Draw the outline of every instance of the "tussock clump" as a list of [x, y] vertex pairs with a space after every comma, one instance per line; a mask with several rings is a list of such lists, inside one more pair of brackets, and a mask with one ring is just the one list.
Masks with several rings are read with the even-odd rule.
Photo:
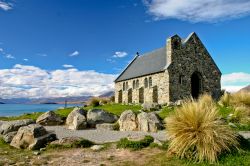
[[230, 102], [232, 105], [239, 106], [243, 105], [248, 106], [250, 107], [250, 92], [241, 91], [236, 93], [231, 94], [231, 98]]
[[233, 113], [232, 113], [230, 118], [229, 119], [230, 122], [232, 122], [244, 124], [250, 124], [250, 108], [245, 106], [237, 106], [239, 107], [235, 107], [235, 109]]
[[89, 104], [94, 107], [96, 107], [100, 105], [100, 98], [94, 97], [90, 99]]
[[222, 107], [223, 106], [228, 107], [230, 104], [230, 94], [226, 92], [221, 96], [219, 103]]
[[166, 126], [170, 140], [169, 148], [169, 152], [177, 155], [178, 157], [191, 159], [197, 161], [203, 161], [216, 162], [220, 154], [225, 151], [229, 151], [233, 147], [237, 149], [238, 145], [237, 137], [233, 131], [227, 126], [222, 123], [219, 118], [217, 108], [211, 97], [207, 95], [203, 95], [198, 101], [190, 101], [186, 102], [180, 107], [176, 109], [176, 112], [165, 119], [166, 123]]

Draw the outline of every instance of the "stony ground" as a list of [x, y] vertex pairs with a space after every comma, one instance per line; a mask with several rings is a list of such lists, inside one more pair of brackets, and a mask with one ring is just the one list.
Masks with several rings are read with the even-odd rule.
[[100, 151], [97, 152], [90, 149], [71, 149], [58, 152], [47, 153], [46, 155], [42, 155], [39, 159], [43, 158], [48, 161], [46, 161], [45, 165], [62, 166], [99, 166], [110, 165], [114, 166], [127, 165], [144, 165], [149, 162], [149, 161], [152, 157], [153, 156], [163, 152], [163, 150], [157, 149], [149, 149], [149, 148], [138, 151], [133, 151], [125, 149], [116, 149], [114, 143], [113, 145], [112, 145], [108, 149]]
[[[103, 143], [116, 142], [123, 138], [130, 136], [134, 137], [141, 136], [150, 135], [155, 138], [161, 141], [166, 141], [167, 139], [167, 135], [165, 130], [160, 131], [156, 133], [152, 133], [137, 131], [118, 131], [98, 130], [93, 129], [83, 130], [71, 130], [67, 129], [63, 126], [48, 126], [45, 128], [49, 131], [55, 132], [58, 138], [59, 139], [67, 137], [79, 137], [87, 139], [96, 143]], [[250, 131], [241, 131], [243, 132], [239, 132], [244, 138], [249, 139], [250, 137]]]

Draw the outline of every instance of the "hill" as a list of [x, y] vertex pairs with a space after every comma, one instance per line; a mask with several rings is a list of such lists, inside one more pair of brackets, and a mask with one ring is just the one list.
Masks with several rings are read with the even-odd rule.
[[250, 85], [249, 85], [245, 87], [240, 90], [241, 91], [243, 91], [250, 92]]

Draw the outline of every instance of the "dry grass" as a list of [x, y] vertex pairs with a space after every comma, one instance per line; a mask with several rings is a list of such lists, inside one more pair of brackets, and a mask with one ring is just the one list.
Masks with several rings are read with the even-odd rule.
[[239, 92], [230, 94], [226, 93], [222, 96], [219, 102], [220, 105], [228, 107], [226, 106], [239, 106], [243, 105], [248, 106], [250, 107], [250, 92], [241, 91]]
[[231, 114], [230, 121], [233, 122], [244, 124], [250, 124], [250, 107], [247, 107], [242, 105], [242, 106], [235, 107], [234, 112]]
[[225, 151], [229, 151], [233, 147], [237, 149], [238, 145], [237, 136], [230, 128], [222, 123], [219, 119], [217, 108], [211, 97], [208, 95], [204, 95], [197, 101], [188, 101], [183, 104], [182, 107], [177, 108], [175, 113], [166, 118], [166, 126], [170, 139], [169, 152], [177, 155], [178, 157], [191, 159], [195, 161], [203, 161], [216, 162], [218, 158], [219, 154]]

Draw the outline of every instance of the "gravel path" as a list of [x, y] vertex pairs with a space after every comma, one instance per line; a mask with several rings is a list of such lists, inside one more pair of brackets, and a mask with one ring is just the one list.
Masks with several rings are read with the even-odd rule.
[[[150, 135], [155, 138], [161, 141], [163, 141], [167, 140], [167, 135], [165, 130], [160, 131], [156, 133], [152, 133], [137, 131], [118, 131], [98, 130], [93, 129], [81, 130], [71, 130], [67, 129], [63, 126], [46, 126], [46, 129], [49, 131], [55, 132], [58, 138], [59, 139], [67, 137], [81, 137], [97, 143], [103, 143], [114, 142], [118, 141], [122, 138], [124, 138], [130, 136], [134, 137], [141, 136]], [[238, 133], [241, 135], [246, 139], [250, 139], [250, 131], [243, 131]]]
[[96, 143], [103, 143], [114, 142], [118, 141], [122, 138], [124, 138], [130, 136], [134, 137], [141, 136], [150, 135], [155, 138], [161, 141], [165, 141], [167, 139], [165, 131], [160, 131], [156, 133], [150, 133], [138, 131], [118, 131], [98, 130], [93, 129], [81, 130], [71, 130], [67, 129], [63, 126], [46, 126], [46, 129], [49, 131], [54, 131], [58, 138], [59, 139], [67, 137], [81, 137], [87, 139]]

